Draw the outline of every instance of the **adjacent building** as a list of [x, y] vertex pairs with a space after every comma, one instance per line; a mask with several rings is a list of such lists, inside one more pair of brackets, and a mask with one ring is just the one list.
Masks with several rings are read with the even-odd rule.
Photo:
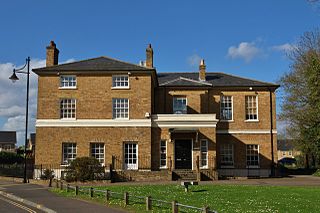
[[17, 141], [16, 136], [16, 132], [14, 131], [0, 131], [0, 152], [3, 151], [11, 152], [15, 152], [16, 144]]
[[205, 63], [202, 59], [197, 72], [158, 72], [153, 65], [153, 50], [150, 44], [146, 50], [146, 61], [138, 65], [106, 57], [101, 57], [64, 64], [58, 64], [58, 50], [53, 40], [47, 48], [47, 67], [32, 70], [38, 75], [38, 107], [36, 127], [36, 136], [37, 146], [34, 160], [37, 165], [57, 165], [62, 169], [77, 157], [92, 156], [98, 159], [101, 163], [125, 174], [129, 172], [131, 177], [138, 174], [163, 176], [175, 174], [179, 175], [179, 171], [194, 171], [202, 177], [215, 179], [219, 176], [270, 176], [277, 158], [276, 117], [275, 91], [278, 85], [217, 72], [207, 72]]

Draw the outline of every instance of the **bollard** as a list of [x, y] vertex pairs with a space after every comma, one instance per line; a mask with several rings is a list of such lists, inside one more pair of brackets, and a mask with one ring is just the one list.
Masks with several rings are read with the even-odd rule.
[[59, 188], [59, 183], [57, 179], [56, 182], [56, 188]]
[[71, 185], [67, 184], [66, 189], [67, 192], [69, 192], [69, 186]]
[[110, 190], [106, 190], [105, 197], [106, 195], [106, 200], [109, 201], [110, 199]]
[[124, 201], [125, 205], [128, 205], [129, 203], [129, 193], [128, 192], [124, 192]]
[[75, 186], [75, 195], [77, 196], [79, 193], [79, 186]]
[[176, 201], [172, 201], [172, 213], [178, 213], [178, 209], [177, 202]]
[[146, 209], [147, 211], [152, 210], [152, 203], [151, 196], [147, 196], [146, 199]]
[[61, 180], [60, 185], [60, 190], [63, 190], [63, 182]]
[[204, 207], [202, 212], [205, 213], [209, 213], [209, 209], [210, 210], [208, 206], [206, 206]]
[[90, 187], [89, 193], [90, 191], [90, 197], [93, 197], [93, 187]]

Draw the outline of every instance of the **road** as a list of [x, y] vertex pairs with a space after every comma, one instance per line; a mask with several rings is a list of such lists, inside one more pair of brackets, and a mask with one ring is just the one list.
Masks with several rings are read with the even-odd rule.
[[[55, 194], [50, 192], [47, 187], [33, 184], [29, 184], [17, 183], [9, 181], [0, 180], [0, 212], [42, 212], [48, 212], [52, 213], [57, 212], [67, 213], [70, 212], [85, 213], [90, 212], [98, 213], [102, 212], [113, 213], [123, 213], [124, 211], [119, 210], [110, 208], [104, 205], [79, 200], [70, 198], [60, 197]], [[23, 198], [23, 202], [19, 201]]]

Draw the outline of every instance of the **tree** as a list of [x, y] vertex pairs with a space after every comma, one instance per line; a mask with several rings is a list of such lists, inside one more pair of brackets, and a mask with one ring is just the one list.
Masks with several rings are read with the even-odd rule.
[[300, 39], [298, 43], [289, 54], [290, 58], [292, 61], [290, 72], [285, 74], [280, 80], [280, 83], [285, 93], [280, 115], [280, 119], [288, 121], [288, 134], [295, 140], [297, 145], [306, 156], [306, 166], [309, 167], [310, 158], [312, 163], [315, 167], [315, 163], [320, 161], [320, 33], [318, 29], [311, 32], [306, 32]]

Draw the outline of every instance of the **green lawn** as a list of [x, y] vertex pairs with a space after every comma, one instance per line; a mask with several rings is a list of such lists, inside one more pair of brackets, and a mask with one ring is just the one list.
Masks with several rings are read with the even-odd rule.
[[[254, 186], [232, 185], [208, 185], [190, 186], [189, 192], [185, 194], [183, 187], [179, 185], [112, 185], [105, 187], [96, 187], [100, 189], [109, 189], [109, 190], [122, 193], [126, 191], [131, 195], [144, 196], [150, 195], [154, 198], [169, 201], [176, 200], [180, 203], [200, 207], [208, 205], [210, 209], [218, 211], [219, 213], [224, 212], [283, 212], [304, 212], [308, 213], [320, 211], [320, 187], [296, 187], [274, 186]], [[127, 209], [139, 212], [145, 212], [145, 204], [141, 204], [131, 201], [130, 197], [130, 204]], [[111, 199], [108, 205], [115, 206], [124, 207], [123, 202], [119, 199]], [[170, 212], [170, 204], [165, 208], [159, 208], [155, 207], [153, 212]], [[68, 193], [57, 190], [52, 190], [64, 196], [72, 196], [74, 193]], [[100, 202], [105, 202], [103, 196], [94, 199]], [[87, 193], [80, 196], [82, 198], [89, 199]]]

